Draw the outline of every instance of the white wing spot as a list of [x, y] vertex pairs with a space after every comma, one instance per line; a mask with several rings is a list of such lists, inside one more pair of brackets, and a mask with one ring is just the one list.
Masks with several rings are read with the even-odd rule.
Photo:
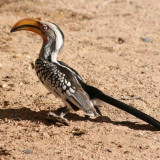
[[71, 85], [71, 83], [69, 82], [66, 84], [69, 88]]
[[65, 89], [67, 88], [65, 84], [62, 88], [63, 90], [67, 90]]
[[75, 93], [75, 89], [74, 91], [70, 86], [69, 90], [71, 93]]
[[64, 83], [65, 81], [65, 84], [67, 84], [67, 80], [65, 79]]

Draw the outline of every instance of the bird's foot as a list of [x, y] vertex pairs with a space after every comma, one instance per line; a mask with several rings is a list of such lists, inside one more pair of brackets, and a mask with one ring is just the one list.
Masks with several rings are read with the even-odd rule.
[[62, 112], [60, 115], [58, 115], [52, 112], [49, 112], [47, 116], [47, 119], [54, 121], [56, 121], [64, 124], [65, 125], [69, 126], [69, 123], [67, 119], [63, 117], [66, 115]]

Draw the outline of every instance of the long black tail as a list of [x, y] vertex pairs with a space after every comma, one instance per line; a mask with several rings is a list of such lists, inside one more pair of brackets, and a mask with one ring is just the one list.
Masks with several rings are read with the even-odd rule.
[[137, 110], [137, 109], [122, 102], [109, 96], [102, 94], [104, 95], [98, 96], [97, 97], [97, 98], [116, 107], [129, 113], [142, 120], [154, 126], [155, 127], [160, 129], [160, 122], [155, 119], [152, 117], [146, 114], [139, 110]]
[[98, 99], [110, 104], [122, 110], [127, 112], [136, 117], [154, 126], [155, 127], [160, 129], [160, 122], [155, 119], [152, 117], [131, 106], [128, 105], [116, 99], [106, 95], [102, 92], [96, 88], [83, 83], [82, 85], [86, 91], [89, 95], [91, 99]]

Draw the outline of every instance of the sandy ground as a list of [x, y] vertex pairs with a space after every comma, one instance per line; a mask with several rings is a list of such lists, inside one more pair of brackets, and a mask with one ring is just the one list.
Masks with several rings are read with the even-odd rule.
[[21, 160], [76, 160], [137, 160], [141, 159], [146, 160], [156, 160], [160, 159], [160, 132], [155, 130], [144, 122], [105, 103], [101, 108], [103, 116], [93, 121], [86, 120], [82, 112], [72, 113], [67, 116], [70, 121], [70, 127], [49, 123], [46, 119], [46, 115], [49, 110], [56, 110], [63, 107], [63, 103], [48, 92], [38, 80], [33, 67], [34, 62], [38, 55], [42, 43], [40, 37], [28, 32], [18, 32], [11, 34], [9, 32], [13, 24], [20, 19], [28, 17], [39, 17], [44, 20], [53, 22], [60, 26], [65, 35], [65, 44], [63, 50], [59, 55], [58, 59], [64, 61], [79, 72], [87, 83], [97, 87], [107, 94], [119, 99], [124, 99], [125, 103], [132, 105], [150, 115], [160, 120], [160, 12], [160, 0], [82, 0], [78, 1], [74, 0], [0, 0], [0, 103], [0, 160], [10, 160], [14, 159]]

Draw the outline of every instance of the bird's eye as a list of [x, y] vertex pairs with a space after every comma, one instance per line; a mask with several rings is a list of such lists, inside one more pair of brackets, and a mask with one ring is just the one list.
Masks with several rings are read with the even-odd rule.
[[47, 25], [43, 25], [43, 29], [46, 30], [50, 29], [49, 28]]

